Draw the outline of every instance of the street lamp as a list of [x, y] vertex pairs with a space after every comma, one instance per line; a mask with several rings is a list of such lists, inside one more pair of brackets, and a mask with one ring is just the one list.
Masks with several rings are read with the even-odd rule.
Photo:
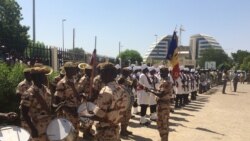
[[33, 47], [35, 45], [36, 39], [36, 29], [35, 16], [35, 0], [33, 0]]
[[66, 20], [67, 19], [62, 19], [62, 45], [64, 51], [64, 23]]

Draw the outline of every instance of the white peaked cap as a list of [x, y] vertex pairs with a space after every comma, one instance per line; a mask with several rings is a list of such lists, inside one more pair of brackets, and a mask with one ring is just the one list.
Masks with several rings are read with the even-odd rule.
[[149, 72], [150, 71], [155, 70], [155, 67], [151, 66], [153, 67], [148, 67]]
[[129, 66], [134, 67], [135, 67], [135, 64], [132, 64]]
[[158, 67], [160, 69], [166, 66], [162, 65], [161, 65]]
[[195, 72], [195, 69], [191, 69], [190, 72]]
[[161, 70], [159, 69], [161, 68], [157, 67], [155, 68], [156, 72], [159, 72]]
[[145, 64], [142, 64], [141, 67], [142, 71], [143, 70], [147, 68], [149, 67]]
[[189, 71], [189, 68], [184, 68], [184, 71]]
[[133, 71], [138, 70], [142, 69], [141, 68], [141, 66], [134, 66], [133, 69]]
[[180, 66], [180, 68], [179, 66], [180, 70], [184, 70], [184, 66]]
[[132, 67], [128, 66], [130, 67], [125, 67], [126, 69], [131, 70], [132, 70]]
[[115, 67], [117, 69], [121, 69], [121, 66], [118, 64], [116, 64]]

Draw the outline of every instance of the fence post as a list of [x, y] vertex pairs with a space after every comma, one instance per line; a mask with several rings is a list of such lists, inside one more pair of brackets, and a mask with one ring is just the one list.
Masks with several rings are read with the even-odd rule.
[[56, 71], [58, 71], [58, 49], [55, 47], [50, 47], [51, 57], [52, 68]]

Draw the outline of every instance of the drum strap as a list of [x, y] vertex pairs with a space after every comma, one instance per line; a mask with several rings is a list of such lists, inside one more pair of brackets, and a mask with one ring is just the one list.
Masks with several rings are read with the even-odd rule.
[[38, 93], [40, 92], [36, 92], [34, 95], [38, 102], [44, 110], [46, 110], [49, 114], [50, 112], [50, 110], [47, 104], [40, 94]]

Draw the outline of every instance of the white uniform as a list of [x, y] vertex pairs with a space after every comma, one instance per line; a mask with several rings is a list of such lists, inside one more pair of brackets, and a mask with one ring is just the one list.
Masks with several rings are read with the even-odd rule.
[[176, 80], [175, 84], [176, 82], [175, 87], [175, 93], [178, 95], [186, 93], [185, 92], [183, 88], [184, 83], [183, 85], [181, 77], [180, 75]]
[[[150, 96], [149, 96], [149, 105], [156, 105], [157, 103], [156, 103], [156, 96], [154, 94], [150, 93]], [[153, 83], [153, 81], [155, 82], [155, 88], [158, 88], [160, 84], [159, 84], [159, 79], [155, 76], [153, 78], [151, 77], [150, 79], [151, 79], [151, 81]], [[152, 84], [152, 87], [153, 87], [153, 84]], [[154, 79], [154, 80], [153, 80]]]
[[[150, 94], [143, 89], [141, 90], [136, 91], [138, 92], [138, 103], [139, 105], [143, 104], [145, 105], [149, 105]], [[148, 89], [152, 89], [152, 87], [149, 83], [147, 77], [144, 73], [141, 73], [139, 79], [139, 84], [143, 86], [143, 87], [147, 87]]]

